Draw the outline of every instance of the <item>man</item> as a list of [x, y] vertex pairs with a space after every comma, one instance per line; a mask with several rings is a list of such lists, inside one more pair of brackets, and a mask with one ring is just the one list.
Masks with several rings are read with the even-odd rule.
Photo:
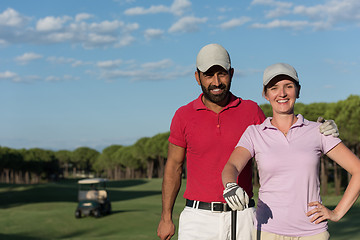
[[[265, 118], [264, 114], [255, 102], [248, 100], [244, 100], [233, 95], [230, 91], [231, 82], [234, 73], [228, 52], [219, 44], [210, 44], [203, 47], [197, 55], [195, 76], [197, 83], [201, 86], [203, 93], [195, 100], [177, 110], [172, 120], [170, 131], [168, 156], [163, 180], [162, 193], [162, 213], [158, 228], [158, 236], [163, 240], [169, 240], [175, 233], [175, 226], [172, 220], [172, 211], [181, 183], [182, 168], [186, 154], [187, 164], [187, 184], [184, 196], [187, 205], [180, 215], [178, 236], [180, 240], [221, 240], [230, 239], [230, 214], [231, 210], [224, 199], [221, 173], [225, 165], [242, 134], [249, 125], [262, 123]], [[255, 213], [252, 189], [252, 177], [251, 162], [249, 162], [238, 178], [238, 185], [225, 189], [231, 196], [234, 191], [239, 197], [234, 200], [233, 204], [238, 206], [237, 219], [237, 239], [250, 240], [253, 226], [254, 211]]]

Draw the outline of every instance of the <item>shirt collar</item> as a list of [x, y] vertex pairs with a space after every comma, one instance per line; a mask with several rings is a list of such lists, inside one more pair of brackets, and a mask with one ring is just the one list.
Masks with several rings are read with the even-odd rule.
[[[310, 122], [306, 119], [300, 114], [297, 114], [296, 117], [298, 118], [296, 122], [291, 126], [291, 128], [300, 127], [303, 125], [308, 126]], [[260, 125], [261, 129], [264, 130], [268, 128], [269, 129], [277, 129], [276, 127], [271, 124], [272, 117], [267, 117], [264, 122]]]
[[[238, 106], [240, 104], [241, 100], [241, 98], [234, 96], [230, 91], [230, 100], [228, 104], [224, 107], [222, 111], [229, 108]], [[194, 108], [197, 110], [204, 110], [208, 109], [202, 101], [202, 99], [203, 93], [201, 93], [199, 97], [195, 100], [194, 104]]]

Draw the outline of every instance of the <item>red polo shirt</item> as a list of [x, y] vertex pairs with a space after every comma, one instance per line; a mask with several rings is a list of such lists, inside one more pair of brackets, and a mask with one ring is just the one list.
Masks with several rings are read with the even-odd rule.
[[[255, 102], [248, 100], [243, 100], [231, 94], [230, 101], [228, 105], [218, 114], [208, 109], [203, 103], [201, 94], [197, 99], [184, 106], [180, 107], [176, 112], [171, 122], [169, 142], [180, 147], [186, 148], [187, 182], [184, 198], [207, 202], [219, 201], [224, 202], [221, 174], [224, 167], [241, 136], [249, 125], [258, 124], [262, 123], [266, 117], [260, 108]], [[249, 197], [253, 197], [252, 186], [252, 175], [251, 160], [239, 176], [238, 180], [239, 184], [248, 193]]]

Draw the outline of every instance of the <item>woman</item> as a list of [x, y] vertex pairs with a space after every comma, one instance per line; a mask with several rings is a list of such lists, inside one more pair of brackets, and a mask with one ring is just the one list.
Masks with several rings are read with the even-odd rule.
[[[257, 208], [253, 239], [263, 239], [267, 240], [278, 239], [295, 239], [306, 240], [311, 239], [322, 240], [329, 239], [326, 220], [339, 221], [356, 201], [360, 191], [360, 161], [338, 138], [331, 136], [323, 136], [318, 129], [320, 123], [312, 122], [305, 119], [299, 114], [295, 116], [294, 111], [295, 100], [299, 97], [300, 87], [298, 76], [296, 70], [288, 64], [279, 63], [269, 66], [264, 72], [263, 83], [264, 87], [263, 96], [270, 102], [273, 112], [273, 118], [268, 118], [260, 125], [249, 126], [242, 136], [224, 168], [222, 178], [224, 186], [234, 184], [238, 175], [253, 156], [257, 162], [260, 179], [259, 199]], [[341, 200], [333, 211], [327, 208], [321, 203], [319, 176], [319, 166], [321, 154], [325, 154], [350, 173], [352, 177]], [[227, 198], [224, 196], [231, 207]]]

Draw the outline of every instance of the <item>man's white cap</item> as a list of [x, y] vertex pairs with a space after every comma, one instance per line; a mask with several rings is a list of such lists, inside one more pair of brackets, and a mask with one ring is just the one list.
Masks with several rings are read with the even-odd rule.
[[291, 65], [284, 63], [278, 63], [271, 65], [265, 69], [263, 76], [263, 86], [265, 86], [275, 77], [279, 75], [286, 75], [290, 77], [296, 81], [299, 82], [298, 75], [295, 69]]
[[205, 72], [211, 67], [215, 65], [218, 65], [222, 67], [226, 70], [229, 70], [231, 66], [231, 62], [230, 57], [226, 49], [220, 45], [218, 44], [209, 44], [205, 46], [199, 51], [199, 52], [196, 59], [196, 66], [201, 72]]

